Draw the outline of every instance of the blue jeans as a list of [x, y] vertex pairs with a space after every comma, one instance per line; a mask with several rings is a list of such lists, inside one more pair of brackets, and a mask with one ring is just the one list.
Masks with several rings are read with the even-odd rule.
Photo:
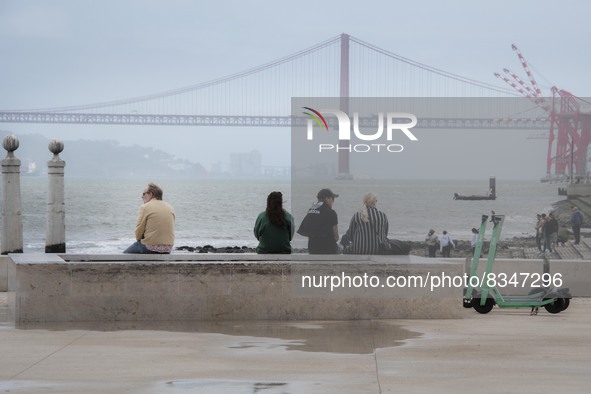
[[158, 254], [158, 252], [154, 252], [149, 250], [146, 246], [139, 241], [137, 241], [134, 243], [126, 249], [123, 253], [134, 254]]
[[552, 235], [550, 234], [546, 235], [544, 235], [544, 239], [543, 250], [545, 253], [547, 249], [551, 254], [553, 251], [551, 246], [552, 240]]

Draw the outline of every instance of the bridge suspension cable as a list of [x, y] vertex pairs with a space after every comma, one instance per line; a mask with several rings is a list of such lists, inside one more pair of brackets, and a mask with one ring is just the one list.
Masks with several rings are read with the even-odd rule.
[[471, 85], [507, 95], [514, 96], [520, 96], [511, 90], [465, 77], [434, 67], [409, 59], [373, 45], [352, 36], [351, 35], [350, 40], [360, 45], [378, 53], [401, 62], [426, 71], [466, 84]]
[[208, 88], [219, 85], [255, 74], [295, 60], [335, 44], [340, 41], [340, 35], [311, 47], [268, 63], [233, 74], [193, 85], [142, 96], [135, 97], [124, 99], [84, 105], [74, 106], [32, 109], [27, 111], [65, 112], [96, 109], [108, 107], [138, 103], [151, 100], [164, 98]]
[[[145, 121], [135, 117], [151, 117], [155, 123], [166, 117], [229, 117], [284, 117], [290, 114], [291, 97], [339, 97], [340, 79], [340, 45], [342, 34], [306, 49], [264, 64], [237, 73], [196, 84], [146, 95], [82, 105], [6, 111], [0, 111], [0, 122], [65, 122], [71, 116], [70, 122], [96, 122], [96, 116], [100, 114], [101, 123], [115, 122], [121, 124], [120, 116], [126, 116], [126, 121], [141, 122]], [[514, 91], [465, 77], [409, 59], [373, 45], [349, 35], [351, 44], [350, 95], [358, 97], [480, 97], [488, 94], [516, 96]], [[467, 95], [464, 87], [481, 89]], [[178, 120], [166, 120], [167, 124]], [[61, 115], [56, 118], [50, 114]]]

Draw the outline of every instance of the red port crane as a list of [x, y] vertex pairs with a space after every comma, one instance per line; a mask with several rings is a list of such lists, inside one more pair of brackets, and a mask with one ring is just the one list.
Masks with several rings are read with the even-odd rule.
[[[514, 73], [506, 68], [502, 71], [513, 79], [495, 72], [494, 76], [501, 79], [523, 96], [529, 99], [546, 112], [550, 121], [550, 128], [548, 134], [548, 145], [546, 165], [546, 175], [547, 179], [558, 178], [564, 178], [568, 173], [573, 181], [575, 177], [587, 177], [587, 150], [591, 140], [591, 105], [586, 101], [573, 95], [569, 92], [552, 86], [552, 99], [545, 98], [530, 69], [527, 62], [518, 47], [513, 44], [512, 48], [516, 53], [529, 80], [530, 87]], [[554, 172], [551, 171], [554, 164]]]

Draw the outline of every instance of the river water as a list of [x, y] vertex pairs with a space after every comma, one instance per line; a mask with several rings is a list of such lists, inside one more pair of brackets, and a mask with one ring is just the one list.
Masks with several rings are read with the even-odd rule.
[[[174, 206], [176, 214], [176, 246], [197, 246], [209, 244], [215, 247], [230, 246], [256, 246], [257, 242], [252, 232], [256, 216], [265, 209], [266, 197], [271, 191], [283, 191], [286, 209], [292, 213], [298, 226], [309, 206], [315, 201], [315, 194], [321, 187], [329, 187], [340, 194], [333, 207], [339, 215], [339, 233], [344, 235], [351, 217], [360, 207], [363, 194], [372, 190], [378, 197], [378, 207], [388, 215], [390, 226], [390, 238], [421, 241], [431, 227], [439, 234], [445, 229], [456, 239], [470, 240], [470, 228], [479, 226], [481, 214], [490, 214], [491, 210], [506, 215], [503, 238], [533, 235], [536, 213], [549, 212], [553, 203], [562, 198], [557, 195], [557, 186], [533, 181], [497, 181], [497, 199], [493, 201], [459, 201], [453, 199], [453, 193], [482, 194], [488, 190], [488, 181], [379, 181], [371, 180], [341, 181], [291, 185], [290, 180], [181, 180], [161, 179], [155, 181], [164, 189], [164, 199]], [[143, 188], [148, 181], [131, 179], [94, 179], [66, 178], [66, 235], [67, 251], [73, 253], [119, 253], [133, 242], [134, 226]], [[47, 179], [43, 177], [22, 177], [21, 182], [22, 212], [25, 252], [42, 252], [44, 248], [47, 201]], [[293, 242], [293, 247], [305, 247], [306, 239], [296, 235]], [[296, 201], [291, 200], [294, 195], [299, 196]]]

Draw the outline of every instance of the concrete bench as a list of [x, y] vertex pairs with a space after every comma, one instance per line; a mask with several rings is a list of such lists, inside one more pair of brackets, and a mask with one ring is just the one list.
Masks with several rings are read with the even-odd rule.
[[7, 290], [8, 278], [8, 267], [9, 257], [7, 256], [1, 255], [0, 258], [0, 292], [6, 292]]
[[[7, 267], [9, 319], [18, 327], [24, 327], [28, 323], [75, 322], [155, 321], [228, 320], [336, 320], [402, 318], [456, 318], [461, 316], [461, 288], [430, 289], [409, 283], [406, 288], [385, 286], [388, 277], [424, 279], [440, 274], [459, 275], [463, 274], [463, 263], [411, 256], [354, 256], [223, 254], [134, 255], [10, 254]], [[335, 277], [343, 281], [345, 288], [329, 289]], [[370, 285], [360, 283], [364, 276], [374, 280]], [[329, 278], [324, 287], [318, 285]], [[351, 283], [346, 287], [347, 276]]]

